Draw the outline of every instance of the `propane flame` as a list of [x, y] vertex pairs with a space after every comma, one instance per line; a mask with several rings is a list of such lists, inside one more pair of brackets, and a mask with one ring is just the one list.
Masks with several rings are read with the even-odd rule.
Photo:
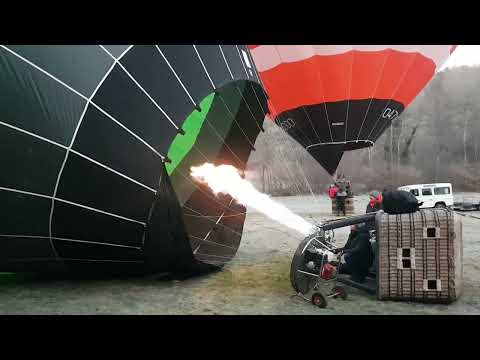
[[209, 162], [197, 167], [191, 167], [191, 176], [200, 181], [208, 185], [215, 194], [222, 193], [230, 195], [240, 204], [250, 206], [273, 220], [278, 222], [291, 228], [306, 236], [313, 232], [314, 226], [282, 205], [276, 202], [266, 195], [260, 192], [248, 181], [242, 178], [238, 170], [234, 167], [230, 165], [223, 165], [215, 166]]

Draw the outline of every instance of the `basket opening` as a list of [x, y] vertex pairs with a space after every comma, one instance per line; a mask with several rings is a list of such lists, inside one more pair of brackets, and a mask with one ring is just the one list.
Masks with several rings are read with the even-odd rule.
[[437, 280], [428, 280], [427, 282], [427, 286], [428, 290], [437, 290]]
[[427, 237], [430, 238], [436, 238], [436, 228], [434, 227], [430, 227], [428, 228], [427, 229]]

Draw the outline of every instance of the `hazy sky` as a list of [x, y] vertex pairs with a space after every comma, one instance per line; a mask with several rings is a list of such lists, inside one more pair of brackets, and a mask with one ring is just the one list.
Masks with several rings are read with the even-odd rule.
[[442, 67], [441, 70], [448, 68], [459, 66], [467, 65], [471, 66], [474, 65], [480, 65], [480, 45], [459, 45], [450, 57]]

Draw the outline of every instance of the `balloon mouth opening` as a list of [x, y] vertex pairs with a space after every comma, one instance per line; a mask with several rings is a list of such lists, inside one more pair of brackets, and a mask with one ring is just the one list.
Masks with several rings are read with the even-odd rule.
[[350, 151], [373, 146], [374, 142], [370, 140], [354, 140], [350, 141], [339, 142], [327, 143], [319, 143], [310, 145], [306, 148], [309, 152], [320, 151], [324, 150], [325, 151]]

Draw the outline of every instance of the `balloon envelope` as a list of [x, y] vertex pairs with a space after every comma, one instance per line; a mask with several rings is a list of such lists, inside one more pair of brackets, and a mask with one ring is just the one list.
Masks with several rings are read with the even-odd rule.
[[244, 45], [52, 46], [9, 46], [0, 46], [0, 203], [0, 271], [58, 270], [68, 268], [110, 271], [188, 271], [223, 265], [233, 257], [240, 243], [246, 208], [237, 204], [229, 196], [217, 197], [207, 188], [195, 182], [190, 176], [190, 166], [198, 166], [205, 162], [231, 164], [243, 170], [261, 128], [267, 107], [265, 95], [257, 77], [249, 51]]
[[394, 119], [398, 117], [428, 83], [454, 50], [456, 46], [448, 45], [248, 45], [264, 86], [269, 96], [269, 108], [275, 122], [287, 132], [298, 142], [332, 175], [336, 170], [344, 152], [372, 146]]

